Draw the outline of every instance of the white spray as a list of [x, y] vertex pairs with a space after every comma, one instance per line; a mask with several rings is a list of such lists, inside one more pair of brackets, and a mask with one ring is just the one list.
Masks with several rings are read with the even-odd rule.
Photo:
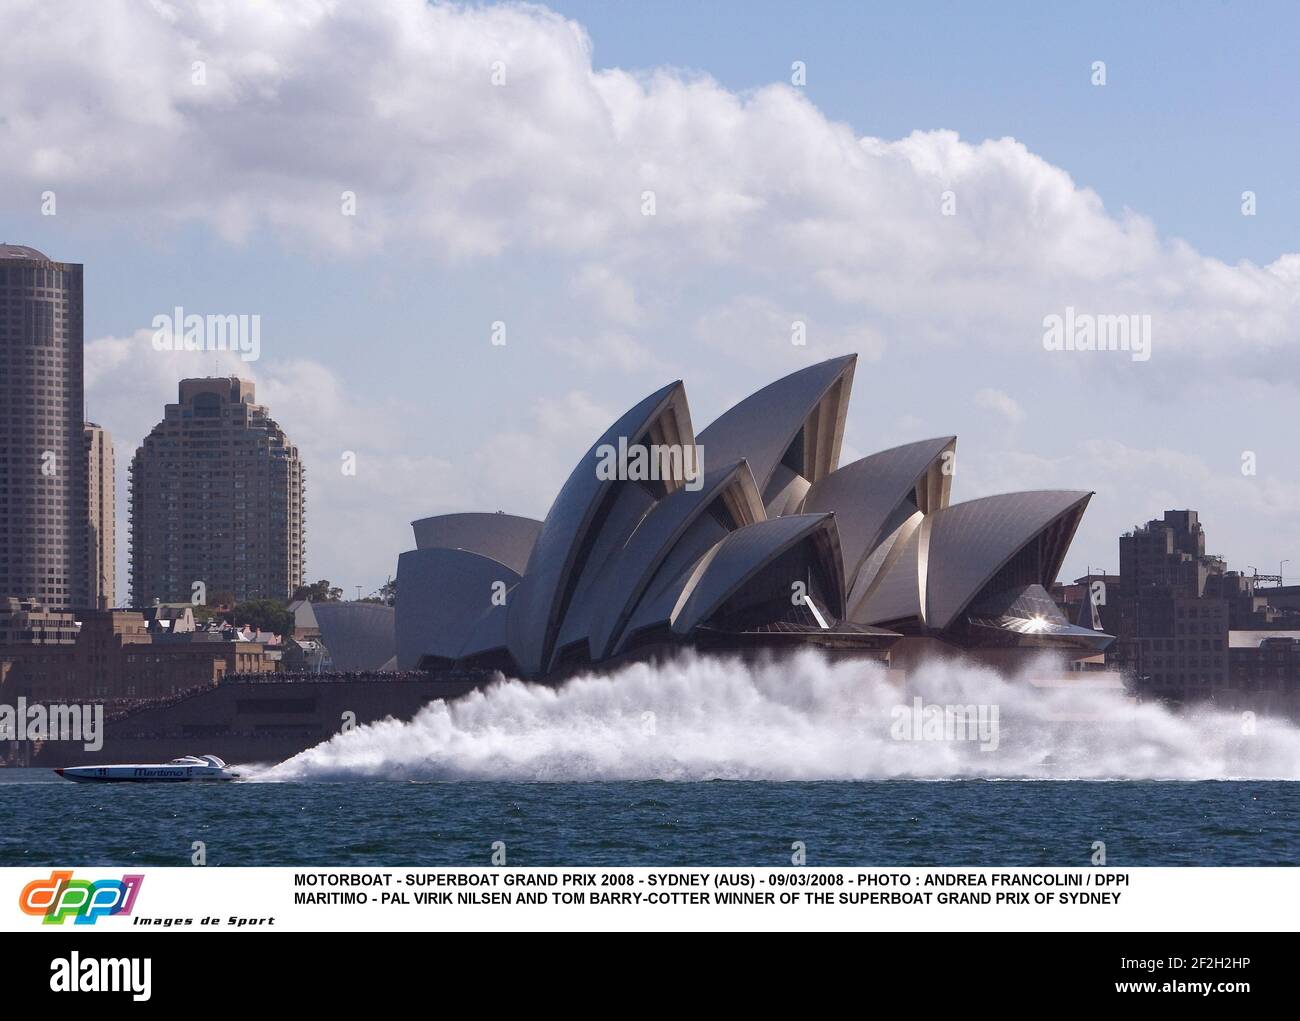
[[[752, 779], [757, 780], [850, 780], [901, 777], [928, 778], [1140, 779], [1300, 778], [1300, 729], [1282, 720], [1209, 709], [1177, 714], [1155, 704], [1137, 704], [1119, 691], [1036, 689], [1025, 681], [966, 664], [934, 663], [912, 672], [905, 689], [882, 667], [860, 662], [831, 663], [808, 651], [789, 659], [759, 664], [690, 656], [662, 665], [634, 664], [611, 676], [583, 676], [555, 689], [508, 680], [450, 703], [434, 701], [409, 722], [389, 720], [353, 729], [284, 762], [260, 777], [269, 780], [372, 778], [539, 781]], [[952, 728], [912, 726], [905, 716], [919, 706], [976, 710], [983, 725], [993, 719], [997, 732], [953, 737]]]

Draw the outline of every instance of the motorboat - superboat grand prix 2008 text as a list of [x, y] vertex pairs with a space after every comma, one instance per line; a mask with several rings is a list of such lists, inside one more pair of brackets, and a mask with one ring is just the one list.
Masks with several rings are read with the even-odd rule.
[[240, 774], [231, 769], [223, 760], [214, 755], [194, 756], [190, 755], [174, 759], [164, 764], [135, 764], [67, 767], [54, 770], [57, 774], [69, 780], [81, 782], [182, 782], [205, 781], [232, 781], [240, 778]]

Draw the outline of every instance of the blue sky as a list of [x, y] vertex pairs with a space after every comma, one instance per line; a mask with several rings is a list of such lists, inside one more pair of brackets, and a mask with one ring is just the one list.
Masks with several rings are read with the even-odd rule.
[[[0, 18], [0, 54], [34, 69], [0, 83], [0, 236], [87, 266], [88, 415], [115, 433], [125, 499], [124, 463], [185, 374], [247, 371], [309, 463], [309, 575], [372, 590], [394, 569], [414, 516], [469, 508], [542, 515], [573, 461], [615, 415], [671, 378], [685, 379], [697, 428], [746, 393], [804, 363], [853, 350], [860, 354], [846, 457], [931, 435], [959, 435], [956, 499], [1019, 488], [1097, 489], [1065, 571], [1117, 567], [1115, 536], [1172, 505], [1200, 508], [1214, 551], [1269, 572], [1292, 553], [1300, 575], [1300, 485], [1294, 448], [1300, 270], [1297, 189], [1297, 14], [1285, 5], [1026, 5], [686, 4], [562, 3], [543, 8], [431, 8], [413, 0], [333, 6], [293, 0], [282, 5], [84, 4], [80, 19], [56, 19], [34, 2], [8, 5]], [[151, 351], [149, 321], [175, 307], [262, 315], [264, 356], [252, 365]], [[1153, 358], [1044, 351], [1041, 320], [1069, 305], [1100, 314], [1151, 314]], [[358, 476], [343, 477], [336, 466], [345, 451], [358, 453]], [[792, 321], [808, 323], [808, 347], [790, 347]], [[340, 216], [342, 190], [357, 193], [357, 216]], [[644, 190], [657, 193], [657, 216], [639, 215]], [[57, 216], [39, 215], [44, 190], [57, 193]], [[939, 216], [940, 193], [952, 189], [957, 215]], [[807, 86], [790, 85], [794, 60], [806, 62]], [[1090, 84], [1092, 61], [1106, 61], [1106, 85]], [[488, 342], [495, 321], [507, 323], [507, 345]], [[487, 82], [494, 60], [508, 72], [502, 88]], [[1245, 190], [1257, 193], [1257, 215], [1241, 215]], [[1245, 451], [1257, 455], [1257, 475], [1240, 472]], [[193, 59], [204, 59], [206, 82], [192, 82]]]

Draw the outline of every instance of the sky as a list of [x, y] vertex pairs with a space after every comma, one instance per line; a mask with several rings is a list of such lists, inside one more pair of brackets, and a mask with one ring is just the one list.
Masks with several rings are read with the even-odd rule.
[[[1025, 488], [1095, 490], [1062, 575], [1118, 569], [1117, 535], [1173, 506], [1200, 510], [1209, 548], [1235, 567], [1300, 579], [1300, 488], [1295, 447], [1300, 307], [1299, 66], [1300, 11], [1288, 4], [985, 4], [571, 3], [458, 7], [411, 0], [152, 3], [131, 0], [9, 1], [0, 12], [0, 80], [0, 239], [86, 266], [87, 416], [113, 432], [118, 459], [119, 601], [126, 601], [126, 464], [186, 375], [243, 374], [301, 450], [308, 472], [308, 575], [366, 594], [381, 585], [413, 542], [409, 521], [432, 513], [497, 509], [541, 518], [576, 460], [619, 413], [672, 379], [683, 379], [697, 430], [749, 392], [803, 365], [853, 351], [859, 358], [842, 462], [918, 438], [958, 435], [954, 501]], [[151, 322], [179, 305], [190, 313], [260, 315], [261, 357], [155, 351]], [[1046, 324], [1067, 311], [1149, 324], [1150, 354], [1047, 349]]]

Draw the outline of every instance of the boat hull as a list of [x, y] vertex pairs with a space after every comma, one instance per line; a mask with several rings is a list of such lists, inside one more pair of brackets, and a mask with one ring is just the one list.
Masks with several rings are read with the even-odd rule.
[[54, 771], [67, 780], [85, 783], [168, 783], [201, 782], [228, 782], [239, 778], [233, 771], [206, 767], [184, 766], [141, 766], [96, 767], [90, 766], [60, 768]]

